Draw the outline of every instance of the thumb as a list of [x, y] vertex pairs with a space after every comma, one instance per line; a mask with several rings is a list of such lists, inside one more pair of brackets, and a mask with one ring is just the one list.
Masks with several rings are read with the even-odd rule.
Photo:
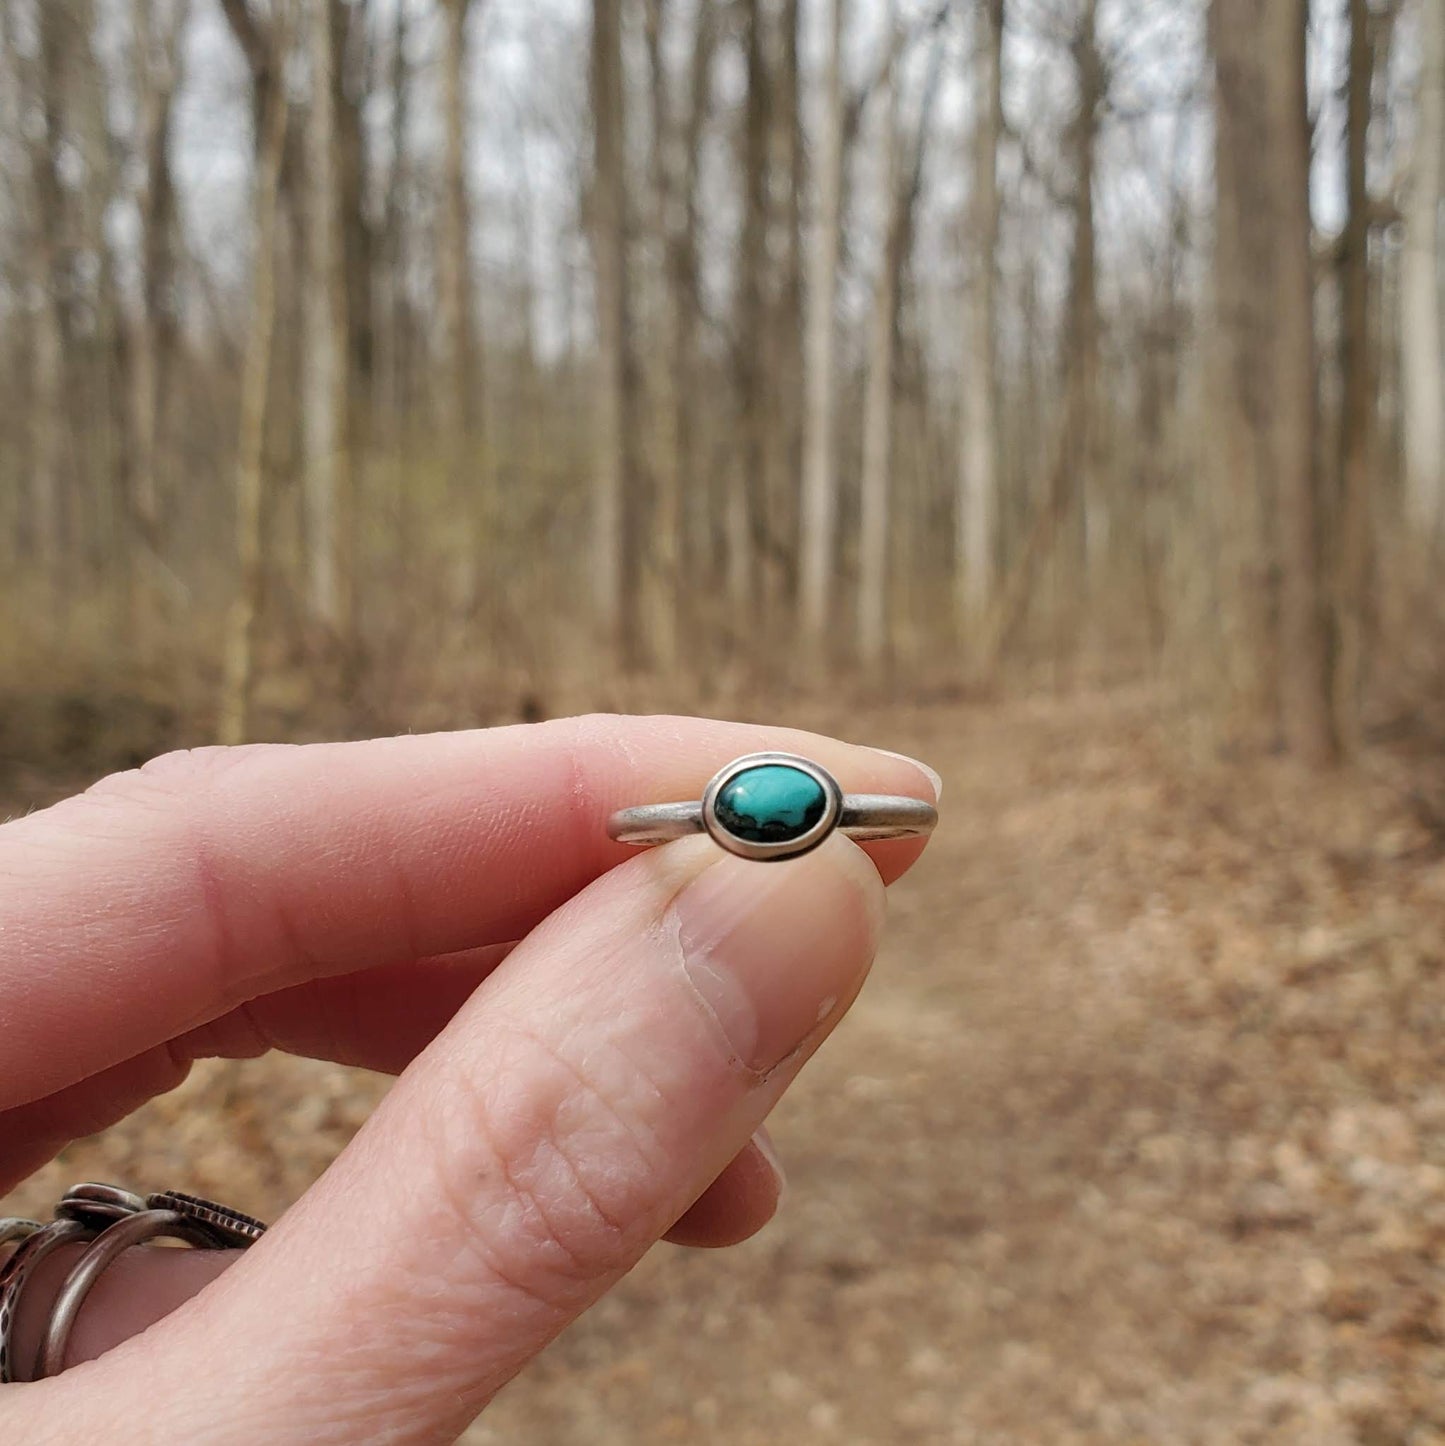
[[143, 1424], [147, 1439], [267, 1443], [451, 1442], [505, 1382], [639, 1260], [745, 1145], [808, 1056], [852, 1000], [874, 955], [884, 895], [876, 869], [856, 846], [836, 835], [809, 856], [781, 863], [746, 863], [697, 838], [651, 852], [604, 876], [556, 913], [521, 944], [420, 1058], [325, 1176], [235, 1267], [161, 1323], [97, 1361], [12, 1393], [18, 1420], [6, 1438], [45, 1442], [45, 1424], [65, 1421], [65, 1437]]

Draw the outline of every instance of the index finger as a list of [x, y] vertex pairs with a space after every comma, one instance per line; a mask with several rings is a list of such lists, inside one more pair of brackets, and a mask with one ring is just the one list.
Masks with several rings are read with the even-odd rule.
[[[698, 797], [709, 775], [734, 756], [767, 748], [803, 753], [829, 768], [847, 790], [935, 796], [926, 773], [904, 758], [797, 731], [676, 717], [587, 717], [542, 724], [354, 743], [214, 749], [165, 757], [139, 770], [107, 779], [84, 795], [0, 828], [0, 1109], [23, 1104], [151, 1048], [263, 994], [313, 979], [517, 938], [629, 851], [606, 837], [605, 818], [619, 806]], [[907, 869], [923, 845], [910, 839], [867, 846], [887, 880]]]

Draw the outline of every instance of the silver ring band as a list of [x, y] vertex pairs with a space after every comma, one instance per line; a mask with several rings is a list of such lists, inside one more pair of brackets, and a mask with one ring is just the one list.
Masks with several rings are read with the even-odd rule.
[[6, 1217], [0, 1219], [0, 1248], [23, 1241], [44, 1227], [38, 1222], [21, 1218]]
[[728, 851], [751, 860], [774, 860], [795, 857], [817, 847], [836, 829], [855, 839], [884, 839], [928, 834], [936, 826], [938, 815], [934, 804], [904, 796], [863, 794], [845, 795], [833, 777], [818, 764], [797, 755], [771, 752], [747, 755], [728, 764], [709, 783], [699, 801], [645, 805], [618, 810], [608, 821], [608, 834], [619, 842], [641, 846], [656, 845], [703, 832]]
[[[128, 1248], [162, 1237], [173, 1237], [201, 1250], [246, 1249], [267, 1231], [264, 1223], [227, 1206], [177, 1191], [164, 1191], [144, 1196], [109, 1184], [83, 1183], [72, 1187], [54, 1209], [54, 1220], [47, 1225], [24, 1219], [0, 1218], [0, 1250], [15, 1244], [14, 1252], [0, 1262], [0, 1384], [38, 1380], [61, 1371], [72, 1330], [89, 1293], [105, 1270]], [[58, 1248], [80, 1242], [90, 1242], [69, 1273], [48, 1314], [42, 1342], [33, 1363], [16, 1359], [15, 1332], [21, 1297], [40, 1264]]]
[[145, 1199], [135, 1193], [113, 1185], [94, 1183], [82, 1183], [71, 1187], [55, 1208], [54, 1217], [75, 1220], [101, 1231], [115, 1221], [140, 1212], [147, 1208]]
[[39, 1265], [56, 1250], [68, 1244], [92, 1239], [95, 1233], [91, 1226], [73, 1220], [61, 1219], [29, 1235], [0, 1270], [0, 1385], [9, 1384], [31, 1377], [18, 1375], [13, 1341], [15, 1320], [19, 1299], [27, 1281]]
[[214, 1238], [199, 1221], [175, 1211], [163, 1210], [144, 1210], [117, 1218], [97, 1236], [68, 1275], [52, 1307], [33, 1379], [42, 1380], [61, 1372], [69, 1340], [82, 1307], [99, 1278], [125, 1250], [162, 1237], [174, 1237], [202, 1249], [215, 1248]]
[[247, 1248], [265, 1234], [268, 1227], [262, 1221], [226, 1206], [205, 1198], [178, 1191], [170, 1190], [151, 1194], [146, 1198], [145, 1207], [153, 1211], [174, 1211], [201, 1227], [209, 1236], [212, 1247], [229, 1248]]

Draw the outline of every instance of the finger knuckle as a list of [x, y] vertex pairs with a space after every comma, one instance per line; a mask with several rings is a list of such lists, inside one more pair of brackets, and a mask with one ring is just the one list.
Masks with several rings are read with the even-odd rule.
[[162, 754], [134, 769], [108, 776], [92, 786], [85, 795], [90, 798], [147, 804], [173, 804], [212, 787], [237, 769], [251, 765], [273, 751], [268, 745], [246, 745], [237, 747], [209, 746], [176, 750]]
[[[228, 1007], [243, 1000], [256, 981], [246, 977], [245, 952], [237, 947], [235, 909], [230, 882], [236, 871], [235, 846], [211, 822], [216, 815], [226, 816], [231, 802], [216, 795], [229, 787], [230, 774], [253, 767], [271, 750], [262, 745], [237, 748], [200, 748], [164, 754], [138, 768], [103, 779], [75, 801], [65, 823], [73, 834], [150, 840], [149, 858], [166, 860], [168, 912], [172, 920], [184, 920], [198, 979], [207, 979], [207, 995]], [[291, 943], [275, 919], [269, 921], [271, 934]]]
[[460, 1107], [452, 1115], [452, 1134], [460, 1130], [468, 1146], [446, 1148], [448, 1191], [491, 1275], [549, 1311], [567, 1314], [594, 1283], [631, 1264], [668, 1222], [658, 1220], [661, 1150], [657, 1137], [639, 1116], [636, 1097], [650, 1088], [619, 1058], [599, 1067], [607, 1052], [588, 1051], [585, 1067], [571, 1060], [565, 1050], [519, 1029], [488, 1054], [482, 1071], [463, 1074]]

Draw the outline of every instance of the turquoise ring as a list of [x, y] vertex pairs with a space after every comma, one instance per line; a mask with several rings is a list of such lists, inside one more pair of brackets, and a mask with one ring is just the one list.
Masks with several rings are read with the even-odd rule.
[[818, 846], [837, 829], [854, 839], [882, 839], [929, 834], [937, 823], [937, 811], [932, 803], [900, 795], [845, 794], [831, 774], [812, 760], [785, 752], [762, 752], [737, 758], [712, 777], [699, 801], [646, 805], [619, 810], [609, 819], [608, 832], [615, 841], [647, 847], [703, 832], [728, 852], [751, 860], [774, 861], [803, 855]]

